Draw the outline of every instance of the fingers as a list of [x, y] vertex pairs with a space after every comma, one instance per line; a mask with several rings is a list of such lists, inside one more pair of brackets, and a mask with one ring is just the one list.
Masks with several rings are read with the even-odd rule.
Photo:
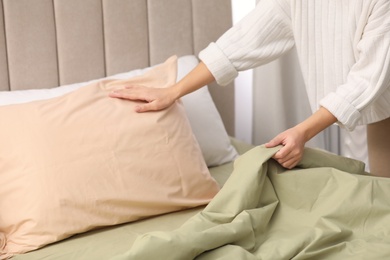
[[302, 158], [305, 142], [304, 133], [295, 127], [296, 128], [291, 128], [281, 133], [264, 145], [268, 148], [274, 147], [278, 145], [284, 145], [273, 157], [276, 161], [284, 167], [290, 169], [294, 167], [299, 163]]
[[264, 147], [268, 148], [272, 148], [278, 145], [279, 144], [281, 143], [279, 142], [277, 142], [273, 139], [264, 145], [266, 146]]
[[271, 148], [276, 146], [282, 144], [283, 138], [279, 135], [277, 136], [273, 139], [271, 140], [267, 143], [265, 145], [266, 148]]
[[294, 159], [291, 159], [285, 162], [280, 162], [278, 161], [279, 164], [283, 167], [287, 169], [291, 169], [295, 167], [298, 163], [299, 162]]
[[[109, 93], [109, 97], [137, 101], [145, 101], [145, 99], [136, 95], [129, 93], [123, 90], [116, 90]], [[146, 104], [142, 104], [135, 106], [135, 111], [140, 113], [150, 111], [155, 110], [157, 109], [153, 109], [153, 107], [152, 103], [144, 103]]]
[[301, 149], [285, 146], [279, 150], [273, 157], [277, 162], [285, 168], [290, 169], [294, 168], [300, 161], [302, 159], [302, 155], [303, 151], [299, 150]]
[[148, 101], [144, 94], [143, 94], [139, 91], [140, 89], [134, 86], [128, 86], [123, 89], [118, 89], [110, 92], [109, 95], [111, 97], [115, 98], [119, 98], [137, 101]]
[[162, 109], [158, 107], [155, 104], [155, 102], [151, 102], [149, 103], [141, 104], [136, 106], [135, 109], [136, 112], [140, 113], [152, 111], [157, 111]]
[[135, 111], [140, 113], [145, 112], [162, 110], [170, 106], [175, 101], [171, 96], [170, 98], [170, 93], [167, 88], [152, 88], [141, 86], [127, 86], [122, 89], [118, 89], [111, 92], [109, 96], [114, 98], [118, 98], [135, 101], [142, 101], [145, 103], [137, 104], [135, 107]]

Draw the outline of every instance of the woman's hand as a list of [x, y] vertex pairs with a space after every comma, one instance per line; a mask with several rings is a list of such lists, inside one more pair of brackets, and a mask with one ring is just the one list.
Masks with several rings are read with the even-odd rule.
[[144, 112], [161, 110], [166, 108], [173, 104], [177, 99], [202, 87], [215, 80], [213, 76], [204, 63], [200, 62], [196, 67], [181, 80], [172, 86], [165, 88], [151, 88], [143, 86], [128, 86], [123, 89], [114, 91], [109, 94], [110, 97], [119, 98], [136, 101], [142, 101], [146, 103], [135, 106], [136, 112]]
[[337, 118], [326, 109], [324, 107], [320, 107], [316, 112], [304, 121], [296, 126], [285, 131], [281, 133], [264, 145], [268, 148], [274, 147], [278, 145], [284, 145], [273, 157], [276, 161], [284, 167], [290, 169], [296, 166], [300, 161], [302, 159], [304, 148], [305, 143], [320, 132], [337, 121]]
[[296, 127], [287, 130], [281, 133], [264, 145], [268, 148], [273, 147], [281, 144], [283, 146], [273, 157], [279, 164], [288, 169], [292, 169], [294, 167], [299, 163], [302, 158], [303, 152], [306, 141], [303, 133], [299, 131], [300, 130]]
[[136, 112], [144, 112], [161, 110], [166, 108], [173, 104], [177, 98], [177, 94], [175, 94], [174, 87], [162, 88], [153, 88], [142, 86], [136, 85], [138, 86], [127, 86], [123, 89], [116, 90], [111, 92], [109, 96], [114, 98], [118, 98], [136, 101], [141, 101], [146, 102], [135, 107]]

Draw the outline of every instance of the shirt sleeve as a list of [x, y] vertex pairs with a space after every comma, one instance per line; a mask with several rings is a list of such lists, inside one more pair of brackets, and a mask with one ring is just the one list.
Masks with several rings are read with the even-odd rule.
[[280, 5], [277, 0], [261, 0], [256, 6], [247, 16], [221, 36], [217, 41], [212, 43], [205, 49], [200, 52], [199, 57], [205, 64], [213, 75], [219, 85], [227, 85], [238, 75], [238, 71], [250, 69], [267, 63], [277, 58], [289, 50], [294, 46], [294, 39], [291, 27], [291, 19], [288, 13]]
[[347, 77], [346, 82], [320, 101], [320, 105], [329, 110], [338, 120], [340, 124], [349, 130], [353, 130], [361, 116], [361, 112], [378, 99], [390, 87], [390, 5], [388, 0], [384, 1], [378, 1], [371, 14], [366, 25], [361, 38], [357, 44], [356, 51], [357, 61], [352, 67]]

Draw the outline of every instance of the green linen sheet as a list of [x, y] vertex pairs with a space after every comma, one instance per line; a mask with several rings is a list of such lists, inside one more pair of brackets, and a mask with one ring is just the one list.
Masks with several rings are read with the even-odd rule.
[[143, 260], [159, 259], [170, 260], [188, 260], [192, 259], [205, 260], [229, 259], [240, 260], [250, 259], [273, 260], [296, 259], [359, 260], [390, 259], [390, 179], [370, 176], [364, 172], [364, 163], [307, 147], [302, 160], [297, 168], [286, 170], [271, 158], [280, 147], [268, 149], [263, 146], [258, 146], [245, 153], [235, 161], [233, 172], [221, 190], [206, 208], [189, 219], [180, 227], [172, 231], [163, 231], [150, 232], [139, 236], [127, 253], [118, 255], [111, 259], [120, 260], [130, 259]]

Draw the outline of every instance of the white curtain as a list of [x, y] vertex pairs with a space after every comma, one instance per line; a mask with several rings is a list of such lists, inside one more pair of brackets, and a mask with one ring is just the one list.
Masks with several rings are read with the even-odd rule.
[[[293, 126], [307, 118], [312, 113], [309, 104], [295, 48], [281, 58], [266, 65], [260, 67], [253, 70], [253, 124], [252, 139], [254, 144], [258, 145], [267, 142], [281, 132]], [[308, 142], [306, 146], [321, 148], [337, 154], [361, 160], [365, 162], [368, 170], [365, 127], [359, 127], [353, 132], [348, 132], [335, 125], [333, 125]]]

